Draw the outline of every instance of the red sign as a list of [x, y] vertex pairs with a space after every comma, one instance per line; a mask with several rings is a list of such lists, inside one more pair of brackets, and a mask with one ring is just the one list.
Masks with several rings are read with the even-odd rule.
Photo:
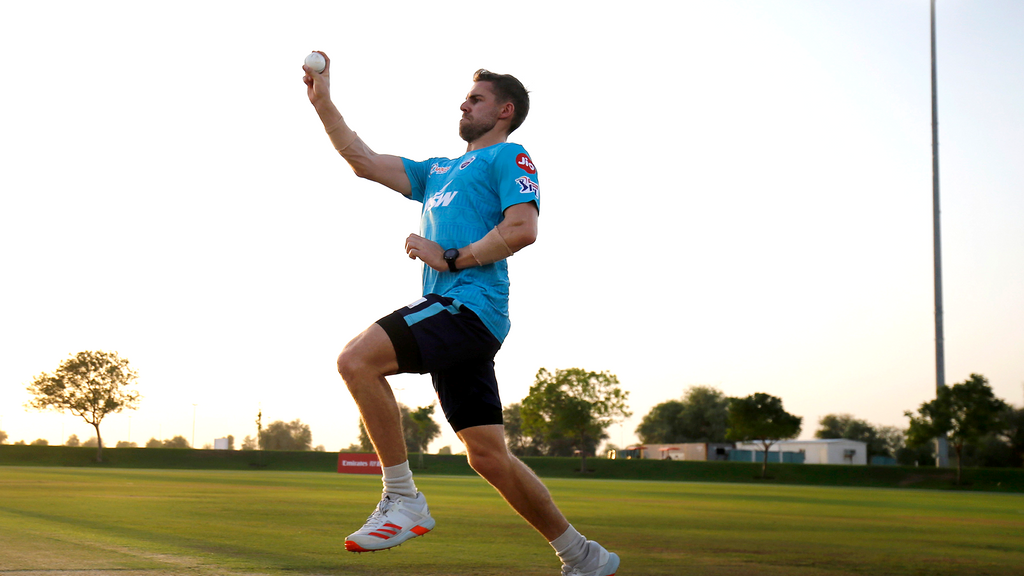
[[524, 153], [520, 153], [517, 157], [516, 162], [518, 167], [530, 174], [535, 174], [536, 170], [535, 166], [530, 158]]
[[338, 462], [338, 473], [373, 474], [382, 475], [382, 469], [377, 455], [373, 453], [356, 453], [340, 452]]

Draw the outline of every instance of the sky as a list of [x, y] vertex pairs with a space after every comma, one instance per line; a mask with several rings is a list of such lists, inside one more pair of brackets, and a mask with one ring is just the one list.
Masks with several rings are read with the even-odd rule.
[[[936, 384], [933, 272], [929, 2], [925, 0], [780, 0], [662, 2], [373, 3], [361, 2], [8, 2], [0, 4], [0, 422], [10, 441], [94, 436], [93, 428], [69, 415], [25, 410], [28, 382], [82, 349], [116, 351], [139, 372], [140, 409], [107, 416], [101, 427], [105, 445], [181, 435], [200, 448], [221, 437], [255, 435], [255, 421], [300, 420], [311, 427], [314, 443], [332, 451], [357, 443], [357, 411], [336, 371], [335, 358], [346, 342], [378, 318], [420, 297], [420, 264], [405, 257], [403, 239], [418, 228], [419, 204], [356, 176], [333, 150], [306, 96], [300, 64], [312, 49], [332, 57], [332, 96], [350, 125], [374, 150], [419, 160], [465, 152], [457, 133], [460, 106], [478, 67], [516, 75], [532, 93], [530, 117], [511, 139], [529, 150], [543, 189], [539, 240], [510, 260], [512, 330], [495, 362], [505, 405], [523, 400], [539, 368], [610, 371], [628, 392], [632, 417], [608, 429], [610, 443], [630, 444], [642, 417], [656, 404], [681, 397], [691, 385], [712, 385], [730, 397], [769, 392], [803, 420], [802, 438], [812, 437], [821, 415], [845, 412], [878, 425], [907, 426], [903, 413], [933, 398]], [[946, 381], [949, 385], [983, 373], [998, 396], [1019, 407], [1024, 401], [1024, 167], [1024, 4], [1013, 0], [940, 0], [936, 11]], [[415, 408], [435, 400], [428, 376], [404, 375], [390, 380], [401, 402]], [[463, 448], [443, 421], [442, 434], [429, 448]]]

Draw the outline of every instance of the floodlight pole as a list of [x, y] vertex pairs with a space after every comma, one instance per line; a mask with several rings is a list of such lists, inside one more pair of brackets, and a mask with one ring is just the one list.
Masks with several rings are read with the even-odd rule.
[[192, 437], [192, 442], [191, 446], [194, 450], [195, 446], [195, 440], [194, 442], [195, 430], [196, 410], [197, 404], [193, 403], [193, 414]]
[[[933, 211], [935, 322], [936, 346], [936, 394], [945, 387], [944, 356], [943, 306], [942, 291], [940, 213], [939, 179], [938, 127], [937, 94], [936, 52], [935, 0], [930, 1], [931, 61], [931, 79], [932, 127], [933, 183]], [[936, 466], [945, 467], [949, 466], [947, 438], [943, 435], [936, 438]]]

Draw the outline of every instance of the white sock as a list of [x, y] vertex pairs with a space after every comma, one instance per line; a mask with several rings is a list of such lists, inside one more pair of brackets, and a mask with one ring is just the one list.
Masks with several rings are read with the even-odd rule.
[[562, 535], [550, 542], [556, 553], [564, 564], [574, 567], [578, 566], [583, 562], [587, 555], [588, 549], [588, 543], [585, 537], [580, 534], [571, 524]]
[[382, 468], [383, 472], [383, 492], [410, 498], [415, 498], [417, 493], [417, 489], [413, 481], [413, 477], [408, 460], [398, 465]]

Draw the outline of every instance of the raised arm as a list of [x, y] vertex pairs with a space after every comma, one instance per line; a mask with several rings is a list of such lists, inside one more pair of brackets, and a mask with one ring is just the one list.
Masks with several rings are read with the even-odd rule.
[[330, 98], [330, 59], [322, 51], [327, 65], [322, 73], [317, 73], [303, 65], [305, 75], [303, 80], [307, 87], [307, 94], [311, 103], [318, 114], [334, 146], [351, 167], [357, 176], [380, 183], [408, 197], [411, 193], [411, 184], [406, 174], [401, 158], [391, 155], [379, 154], [370, 149], [361, 138], [347, 126], [340, 112]]

